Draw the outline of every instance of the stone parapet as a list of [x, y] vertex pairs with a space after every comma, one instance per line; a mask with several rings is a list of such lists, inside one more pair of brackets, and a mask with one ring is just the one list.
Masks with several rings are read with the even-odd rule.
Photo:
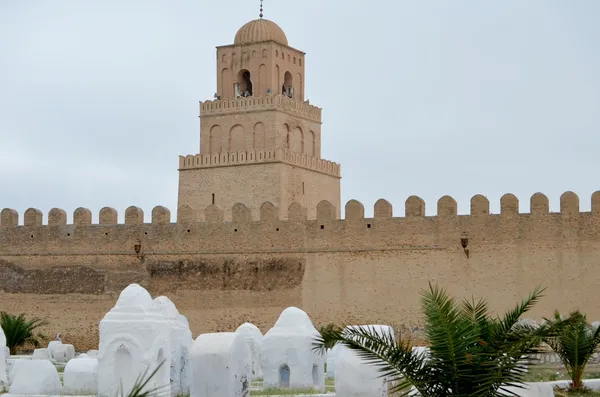
[[218, 115], [245, 112], [273, 110], [278, 110], [313, 121], [321, 122], [322, 109], [304, 102], [281, 95], [269, 95], [271, 96], [241, 98], [230, 100], [217, 100], [200, 102], [200, 116]]
[[225, 152], [209, 154], [200, 154], [183, 156], [179, 156], [179, 171], [184, 170], [206, 168], [230, 166], [261, 163], [281, 162], [326, 174], [338, 177], [341, 177], [341, 165], [334, 162], [283, 149], [262, 149], [258, 150], [253, 150], [233, 152]]

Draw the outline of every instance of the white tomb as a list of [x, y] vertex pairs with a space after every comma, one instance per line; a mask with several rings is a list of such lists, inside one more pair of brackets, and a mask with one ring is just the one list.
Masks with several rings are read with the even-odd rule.
[[50, 354], [48, 348], [38, 348], [36, 349], [35, 349], [32, 355], [32, 359], [38, 359], [49, 360], [51, 359]]
[[194, 341], [187, 317], [180, 314], [179, 319], [180, 324], [185, 328], [186, 334], [183, 345], [184, 349], [182, 352], [182, 358], [185, 358], [185, 362], [182, 362], [180, 366], [181, 370], [180, 375], [180, 385], [181, 393], [188, 394], [190, 393], [191, 377], [190, 362], [189, 364], [191, 350]]
[[190, 356], [191, 384], [190, 397], [247, 397], [250, 389], [251, 373], [251, 354], [248, 346], [243, 336], [233, 332], [202, 334], [194, 341]]
[[21, 359], [17, 359], [15, 360], [11, 360], [12, 362], [8, 365], [10, 365], [8, 369], [8, 385], [10, 386], [15, 378], [15, 377], [19, 370], [19, 367], [27, 360]]
[[[343, 344], [339, 344], [339, 348], [335, 371], [335, 383], [336, 395], [347, 397], [380, 397], [388, 395], [388, 378], [382, 377], [376, 366], [366, 363], [358, 355]], [[354, 326], [345, 328], [359, 328], [369, 331], [374, 332], [379, 335], [394, 335], [393, 327], [382, 325], [368, 325], [364, 326]]]
[[54, 341], [50, 341], [47, 347], [47, 350], [49, 354], [49, 355], [51, 359], [54, 352], [54, 351], [58, 346], [62, 345], [62, 341], [52, 340]]
[[169, 387], [169, 368], [171, 360], [170, 337], [170, 323], [157, 308], [149, 293], [144, 288], [137, 284], [131, 284], [122, 291], [115, 305], [100, 322], [99, 328], [98, 377], [98, 396], [103, 397], [113, 397], [121, 391], [126, 395], [138, 379], [145, 374], [150, 375], [162, 363], [160, 369], [150, 381], [145, 390]]
[[4, 389], [8, 384], [7, 361], [8, 357], [6, 354], [6, 337], [1, 326], [0, 329], [0, 390]]
[[247, 322], [239, 326], [235, 332], [243, 336], [250, 349], [252, 360], [252, 379], [258, 379], [262, 378], [261, 357], [261, 352], [263, 337], [263, 335], [259, 329], [253, 324]]
[[170, 322], [170, 338], [171, 354], [170, 371], [171, 393], [173, 397], [181, 392], [185, 393], [189, 392], [189, 377], [187, 377], [189, 353], [193, 343], [192, 335], [186, 318], [180, 314], [173, 302], [168, 297], [160, 296], [154, 300], [157, 307]]
[[63, 344], [62, 342], [58, 342], [51, 348], [53, 349], [48, 348], [50, 355], [51, 360], [55, 363], [63, 364], [74, 358], [75, 354], [75, 350], [73, 345], [69, 344]]
[[62, 391], [62, 385], [56, 368], [49, 360], [19, 360], [14, 367], [14, 377], [9, 389], [9, 394], [28, 395], [60, 395]]
[[326, 360], [327, 365], [326, 368], [326, 377], [329, 379], [334, 379], [335, 377], [336, 362], [339, 352], [340, 346], [341, 345], [337, 344], [331, 349], [330, 349], [327, 355]]
[[82, 354], [78, 357], [71, 360], [66, 364], [63, 375], [64, 389], [64, 394], [79, 395], [95, 395], [97, 392], [97, 374], [98, 360], [95, 358], [89, 358], [86, 354]]
[[98, 350], [93, 349], [95, 350], [90, 350], [86, 353], [89, 357], [93, 358], [97, 358], [98, 352]]
[[325, 391], [325, 380], [324, 367], [325, 357], [323, 353], [314, 350], [314, 345], [320, 334], [314, 327], [308, 315], [303, 311], [295, 307], [289, 307], [283, 311], [274, 326], [264, 335], [261, 352], [264, 388], [283, 388], [298, 389], [313, 388], [319, 391]]
[[[61, 340], [50, 341], [46, 350], [50, 360], [56, 364], [63, 364], [67, 362], [75, 356], [75, 350], [73, 345], [69, 344], [63, 344]], [[38, 353], [39, 355], [35, 359], [43, 359], [43, 353]], [[43, 350], [41, 349], [35, 349], [38, 350]]]

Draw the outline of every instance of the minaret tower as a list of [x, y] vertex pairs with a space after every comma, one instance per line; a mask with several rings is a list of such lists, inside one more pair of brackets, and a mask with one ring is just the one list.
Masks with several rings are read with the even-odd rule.
[[249, 22], [237, 31], [233, 44], [217, 47], [217, 89], [213, 100], [200, 102], [200, 152], [196, 155], [180, 156], [178, 206], [189, 205], [203, 218], [204, 211], [211, 203], [224, 210], [224, 220], [231, 220], [231, 208], [237, 203], [242, 203], [251, 209], [253, 219], [258, 219], [261, 205], [268, 201], [278, 207], [280, 219], [286, 219], [289, 205], [297, 201], [306, 208], [309, 219], [316, 217], [316, 206], [322, 200], [328, 200], [336, 207], [338, 218], [340, 210], [340, 165], [321, 158], [321, 109], [305, 101], [305, 53], [290, 46], [283, 30], [276, 23], [263, 18], [262, 1], [260, 18]]

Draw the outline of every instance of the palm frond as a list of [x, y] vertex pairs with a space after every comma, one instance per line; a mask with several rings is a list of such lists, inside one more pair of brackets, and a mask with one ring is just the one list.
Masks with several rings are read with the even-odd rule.
[[[543, 289], [537, 288], [527, 297], [502, 317], [492, 318], [489, 313], [488, 304], [483, 300], [464, 300], [459, 303], [440, 288], [429, 284], [429, 289], [422, 291], [421, 305], [425, 319], [425, 329], [429, 350], [426, 355], [413, 352], [410, 343], [400, 338], [397, 342], [392, 336], [379, 333], [372, 327], [342, 327], [335, 329], [322, 330], [320, 339], [315, 348], [323, 348], [326, 343], [333, 344], [340, 343], [352, 350], [367, 364], [375, 366], [384, 377], [397, 381], [404, 395], [409, 395], [406, 388], [412, 385], [422, 397], [477, 396], [491, 397], [501, 395], [519, 395], [506, 389], [510, 387], [522, 388], [526, 365], [533, 361], [532, 354], [537, 352], [540, 341], [558, 327], [551, 324], [538, 327], [520, 323], [519, 319], [540, 299]], [[594, 334], [600, 341], [600, 332]]]
[[397, 342], [392, 332], [379, 332], [374, 326], [346, 326], [334, 329], [322, 330], [321, 336], [317, 338], [315, 349], [322, 349], [327, 341], [338, 343], [352, 350], [365, 364], [374, 366], [380, 373], [380, 377], [384, 377], [395, 386], [389, 391], [403, 396], [409, 393], [410, 386], [420, 382], [418, 375], [423, 367], [423, 358], [419, 355], [413, 354], [410, 344], [401, 339]]
[[127, 394], [126, 396], [123, 394], [122, 383], [120, 389], [119, 387], [121, 397], [159, 397], [163, 396], [166, 397], [170, 395], [170, 384], [159, 386], [149, 390], [145, 390], [148, 384], [157, 373], [167, 360], [163, 360], [152, 372], [153, 373], [148, 374], [149, 368], [146, 369], [143, 373], [139, 375], [131, 390]]
[[508, 311], [500, 321], [497, 328], [497, 336], [505, 335], [509, 333], [510, 331], [524, 314], [528, 311], [543, 297], [543, 292], [547, 289], [537, 286], [529, 296], [516, 305], [513, 309]]
[[26, 319], [24, 314], [12, 315], [6, 312], [0, 312], [0, 324], [5, 334], [8, 346], [13, 354], [17, 348], [29, 343], [36, 347], [40, 345], [40, 334], [35, 334], [34, 331], [38, 328], [47, 324], [47, 322], [37, 318], [29, 320]]
[[559, 312], [554, 312], [554, 319], [550, 322], [558, 331], [543, 339], [554, 351], [560, 358], [568, 373], [571, 379], [571, 387], [575, 389], [579, 389], [583, 388], [582, 377], [586, 366], [590, 359], [597, 349], [600, 342], [600, 327], [594, 330], [592, 326], [588, 324], [586, 316], [578, 311], [571, 313], [567, 319], [563, 320]]
[[473, 355], [467, 354], [469, 348], [478, 342], [478, 328], [473, 326], [472, 320], [464, 317], [464, 311], [460, 310], [455, 300], [448, 295], [444, 290], [430, 284], [429, 289], [422, 292], [422, 305], [426, 321], [426, 333], [430, 350], [430, 362], [436, 369], [433, 374], [433, 379], [447, 390], [452, 390], [456, 393], [461, 393], [460, 375], [464, 367], [469, 365], [469, 361], [474, 359]]

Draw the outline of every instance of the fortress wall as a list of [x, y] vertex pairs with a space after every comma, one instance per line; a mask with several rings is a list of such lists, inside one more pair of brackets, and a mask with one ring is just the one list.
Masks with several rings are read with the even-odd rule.
[[600, 319], [600, 309], [590, 294], [600, 283], [600, 193], [593, 194], [591, 212], [579, 212], [579, 197], [569, 192], [561, 196], [561, 211], [549, 214], [547, 197], [537, 193], [531, 199], [531, 213], [517, 213], [517, 198], [508, 194], [501, 199], [501, 214], [489, 214], [489, 203], [483, 195], [472, 198], [471, 215], [456, 215], [456, 202], [448, 196], [438, 201], [438, 216], [425, 217], [424, 201], [412, 195], [405, 203], [405, 217], [394, 217], [391, 205], [382, 199], [375, 204], [374, 218], [364, 219], [364, 205], [352, 200], [346, 204], [344, 220], [337, 219], [338, 209], [326, 201], [318, 204], [316, 219], [306, 220], [307, 210], [295, 202], [287, 211], [289, 220], [279, 221], [277, 207], [267, 202], [253, 222], [247, 207], [237, 203], [231, 210], [232, 222], [222, 222], [222, 210], [212, 206], [206, 209], [203, 222], [196, 222], [199, 216], [189, 207], [180, 208], [176, 218], [163, 206], [152, 209], [152, 224], [142, 224], [141, 210], [131, 206], [122, 218], [111, 208], [101, 210], [101, 225], [91, 225], [91, 214], [85, 208], [74, 211], [74, 224], [67, 226], [65, 211], [51, 209], [46, 226], [39, 211], [29, 209], [22, 219], [13, 209], [0, 212], [0, 297], [4, 309], [49, 318], [51, 333], [62, 332], [77, 345], [91, 348], [97, 341], [97, 323], [114, 302], [120, 290], [131, 281], [147, 286], [153, 295], [166, 293], [190, 319], [194, 333], [233, 329], [246, 320], [254, 322], [266, 331], [284, 308], [293, 304], [306, 310], [317, 325], [332, 322], [408, 324], [419, 322], [419, 292], [430, 281], [441, 285], [454, 295], [488, 297], [492, 309], [505, 310], [538, 285], [549, 287], [545, 296], [532, 313], [532, 317], [548, 316], [555, 309], [566, 311], [577, 307], [589, 313], [590, 319]]

